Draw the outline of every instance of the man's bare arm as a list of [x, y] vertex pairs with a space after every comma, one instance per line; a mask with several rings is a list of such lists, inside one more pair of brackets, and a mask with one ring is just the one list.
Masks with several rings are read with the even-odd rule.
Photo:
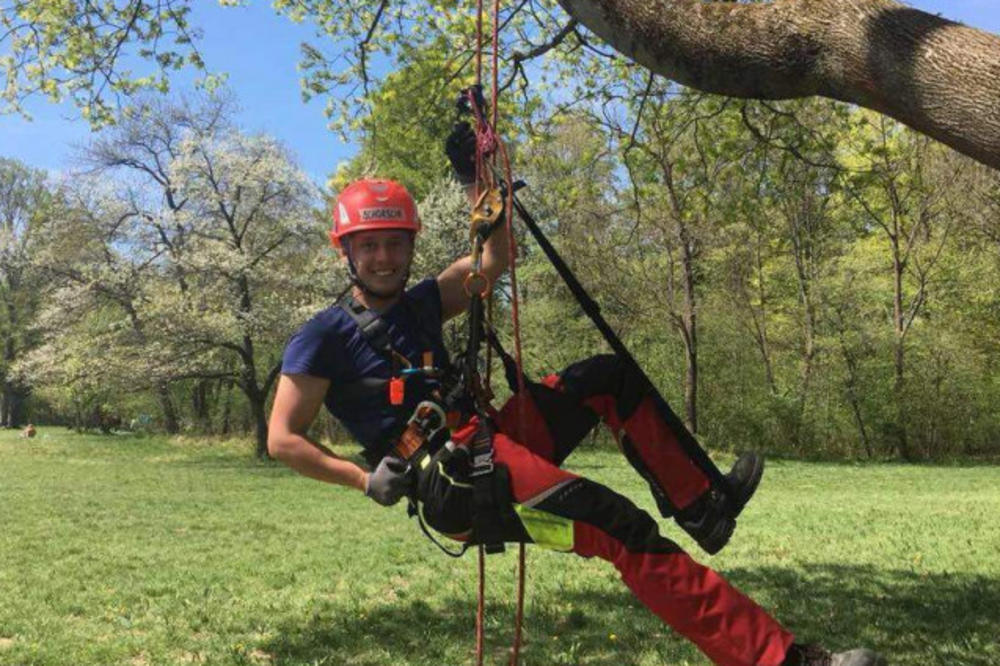
[[338, 457], [322, 445], [307, 438], [305, 434], [319, 411], [330, 382], [322, 378], [300, 374], [282, 374], [279, 380], [269, 422], [268, 449], [270, 454], [304, 476], [327, 482], [354, 487], [364, 492], [367, 484], [368, 473], [355, 463]]
[[[469, 303], [469, 297], [464, 288], [464, 283], [473, 266], [471, 255], [457, 260], [442, 272], [437, 279], [442, 305], [442, 321], [446, 321], [465, 311]], [[492, 285], [507, 270], [509, 263], [509, 246], [506, 231], [502, 222], [484, 244], [483, 249], [481, 271]], [[472, 204], [471, 186], [468, 190]]]

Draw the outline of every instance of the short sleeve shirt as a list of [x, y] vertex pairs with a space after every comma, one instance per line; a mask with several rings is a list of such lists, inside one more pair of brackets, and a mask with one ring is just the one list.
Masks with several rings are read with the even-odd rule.
[[[362, 334], [352, 317], [337, 304], [317, 314], [292, 336], [284, 352], [281, 373], [310, 375], [328, 379], [331, 383], [324, 399], [325, 406], [364, 448], [369, 461], [376, 460], [387, 450], [389, 438], [395, 433], [400, 416], [411, 414], [419, 402], [427, 397], [433, 385], [418, 374], [406, 379], [403, 405], [397, 408], [389, 404], [388, 390], [363, 399], [343, 396], [345, 387], [364, 379], [388, 379], [392, 377], [392, 362], [386, 355], [375, 350]], [[442, 340], [441, 297], [436, 280], [428, 277], [407, 290], [402, 298], [379, 316], [389, 325], [388, 334], [393, 350], [404, 356], [416, 367], [423, 365], [423, 352], [432, 351], [435, 365], [446, 365], [447, 353]]]

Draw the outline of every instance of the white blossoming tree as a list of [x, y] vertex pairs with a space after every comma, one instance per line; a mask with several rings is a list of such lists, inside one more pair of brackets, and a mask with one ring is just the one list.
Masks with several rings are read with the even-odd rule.
[[245, 396], [252, 418], [259, 455], [266, 455], [266, 399], [280, 369], [280, 353], [290, 333], [336, 292], [331, 253], [324, 250], [321, 216], [317, 212], [318, 192], [272, 137], [243, 135], [224, 120], [225, 109], [214, 100], [202, 100], [198, 105], [151, 103], [97, 141], [87, 153], [97, 179], [76, 178], [73, 213], [62, 220], [39, 261], [62, 282], [60, 298], [50, 303], [46, 315], [47, 343], [32, 359], [34, 373], [47, 381], [124, 391], [142, 388], [158, 390], [166, 422], [172, 408], [166, 387], [179, 380], [220, 379], [231, 381]]

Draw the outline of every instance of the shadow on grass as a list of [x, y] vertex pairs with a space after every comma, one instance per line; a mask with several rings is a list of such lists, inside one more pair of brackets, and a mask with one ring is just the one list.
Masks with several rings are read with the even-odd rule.
[[[775, 600], [777, 617], [802, 638], [840, 650], [865, 644], [886, 653], [892, 664], [994, 666], [1000, 662], [996, 609], [1000, 607], [1000, 580], [978, 576], [942, 574], [933, 575], [859, 567], [818, 565], [795, 569], [784, 568], [738, 569], [725, 572], [729, 579], [752, 596]], [[297, 625], [280, 627], [281, 636], [260, 647], [274, 656], [279, 664], [473, 663], [475, 600], [451, 597], [434, 601], [448, 610], [439, 612], [422, 599], [404, 599], [360, 614], [335, 601], [327, 603]], [[529, 586], [525, 617], [525, 664], [602, 664], [618, 666], [638, 663], [637, 653], [662, 640], [663, 646], [652, 648], [665, 664], [697, 658], [650, 613], [643, 609], [622, 586], [621, 592], [594, 589], [571, 592], [550, 601], [533, 595]], [[486, 633], [489, 648], [486, 664], [506, 663], [506, 652], [511, 640], [514, 611], [513, 600], [489, 602]], [[609, 643], [609, 630], [622, 636], [618, 643]]]

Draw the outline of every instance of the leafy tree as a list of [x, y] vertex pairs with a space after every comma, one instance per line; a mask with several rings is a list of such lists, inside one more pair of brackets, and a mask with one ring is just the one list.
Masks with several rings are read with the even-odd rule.
[[[6, 46], [5, 55], [0, 60], [7, 81], [3, 92], [4, 112], [23, 111], [23, 100], [39, 93], [55, 103], [68, 96], [85, 117], [97, 126], [112, 123], [122, 99], [142, 89], [168, 90], [168, 73], [188, 65], [202, 70], [203, 63], [194, 42], [198, 30], [189, 25], [190, 2], [186, 0], [129, 0], [125, 2], [65, 2], [61, 0], [14, 0], [0, 4], [0, 45]], [[131, 68], [136, 61], [147, 67], [145, 73], [135, 74]]]
[[44, 282], [33, 263], [33, 257], [38, 246], [44, 242], [44, 228], [56, 207], [57, 196], [53, 191], [44, 173], [30, 168], [14, 160], [0, 158], [0, 350], [0, 380], [3, 384], [0, 399], [0, 421], [6, 427], [16, 427], [23, 423], [30, 382], [14, 374], [12, 366], [24, 352], [36, 343], [33, 327]]
[[907, 412], [905, 360], [907, 336], [922, 314], [942, 251], [948, 238], [953, 218], [945, 214], [946, 196], [949, 191], [949, 174], [940, 174], [940, 180], [932, 180], [930, 173], [935, 151], [926, 138], [903, 130], [896, 124], [884, 118], [858, 114], [859, 122], [858, 133], [865, 170], [854, 174], [846, 191], [865, 213], [859, 224], [880, 231], [888, 246], [891, 262], [894, 397], [896, 412], [893, 425], [898, 453], [908, 460], [911, 456], [906, 428]]
[[[88, 154], [101, 184], [78, 190], [75, 219], [67, 217], [41, 261], [63, 280], [66, 300], [53, 306], [52, 317], [67, 317], [66, 325], [52, 325], [45, 351], [35, 360], [79, 358], [76, 378], [117, 376], [119, 388], [158, 387], [164, 405], [169, 404], [168, 385], [183, 379], [231, 381], [246, 396], [260, 456], [266, 453], [266, 397], [278, 373], [281, 348], [288, 335], [335, 287], [329, 279], [331, 253], [320, 254], [321, 223], [315, 213], [316, 191], [280, 145], [268, 137], [243, 135], [228, 123], [218, 99], [198, 105], [148, 105], [97, 141]], [[102, 335], [95, 335], [93, 328], [115, 311], [120, 319]], [[104, 317], [72, 319], [101, 303]], [[74, 364], [56, 362], [50, 369], [52, 379]], [[64, 338], [75, 335], [83, 337], [70, 346]]]

